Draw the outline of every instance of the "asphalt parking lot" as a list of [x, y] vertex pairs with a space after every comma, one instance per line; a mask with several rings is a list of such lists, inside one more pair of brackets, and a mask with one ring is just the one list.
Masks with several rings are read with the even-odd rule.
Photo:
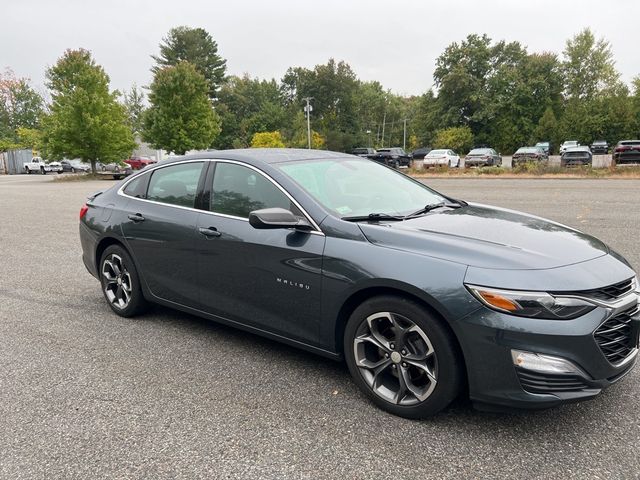
[[[426, 421], [403, 420], [378, 410], [359, 393], [343, 365], [220, 325], [159, 307], [141, 318], [125, 319], [115, 316], [104, 302], [98, 283], [84, 270], [77, 231], [77, 214], [87, 194], [113, 184], [109, 181], [54, 182], [52, 176], [0, 176], [0, 479], [69, 478], [381, 478], [639, 478], [640, 469], [640, 367], [593, 401], [540, 412], [493, 414], [477, 412], [462, 400], [437, 417]], [[469, 178], [426, 181], [449, 196], [519, 209], [556, 220], [600, 237], [640, 268], [640, 180], [482, 179]]]

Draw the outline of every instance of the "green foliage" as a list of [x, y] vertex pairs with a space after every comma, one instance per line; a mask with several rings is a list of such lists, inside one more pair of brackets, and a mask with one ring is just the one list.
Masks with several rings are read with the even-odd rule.
[[143, 115], [145, 110], [144, 101], [144, 93], [134, 84], [130, 90], [123, 93], [123, 104], [127, 114], [129, 126], [134, 134], [142, 132], [143, 124]]
[[42, 132], [36, 129], [29, 128], [23, 127], [19, 127], [16, 131], [18, 139], [18, 142], [21, 148], [28, 148], [34, 150], [40, 150], [42, 147]]
[[610, 44], [602, 38], [596, 41], [591, 29], [587, 28], [567, 41], [564, 52], [563, 70], [566, 81], [566, 94], [569, 99], [591, 99], [604, 91], [615, 89], [618, 85], [620, 76], [616, 69]]
[[433, 142], [433, 147], [437, 149], [440, 148], [453, 149], [456, 153], [461, 154], [468, 152], [473, 147], [474, 141], [474, 136], [469, 127], [450, 127], [436, 132]]
[[218, 53], [218, 45], [207, 31], [201, 28], [192, 28], [184, 26], [180, 26], [171, 29], [160, 45], [160, 56], [151, 56], [158, 64], [151, 69], [155, 75], [165, 67], [177, 65], [181, 62], [186, 61], [194, 65], [197, 70], [203, 75], [208, 83], [208, 94], [211, 99], [216, 98], [216, 93], [225, 78], [226, 62]]
[[558, 122], [552, 108], [548, 106], [543, 115], [540, 119], [534, 133], [534, 138], [531, 139], [529, 143], [534, 144], [540, 141], [550, 141], [554, 146], [558, 146], [559, 139], [558, 130]]
[[42, 98], [30, 85], [28, 80], [24, 78], [17, 78], [12, 71], [7, 69], [4, 73], [0, 73], [0, 139], [4, 139], [3, 148], [8, 149], [8, 145], [18, 145], [19, 141], [17, 133], [19, 128], [35, 129], [39, 127], [40, 118], [44, 109], [44, 103]]
[[157, 71], [150, 89], [149, 99], [150, 105], [144, 116], [143, 138], [156, 148], [183, 154], [188, 150], [208, 148], [220, 132], [220, 118], [212, 108], [208, 95], [209, 84], [203, 75], [189, 62], [179, 62], [176, 66], [166, 67]]
[[127, 125], [127, 117], [123, 106], [117, 102], [117, 92], [109, 92], [109, 78], [101, 67], [96, 64], [89, 51], [81, 50], [67, 50], [54, 66], [46, 70], [47, 84], [51, 92], [52, 101], [49, 114], [44, 116], [42, 122], [42, 141], [44, 154], [50, 158], [79, 158], [83, 161], [90, 162], [95, 174], [95, 164], [98, 160], [106, 163], [119, 160], [129, 155], [135, 146], [133, 136]]
[[222, 130], [214, 145], [217, 149], [236, 148], [249, 146], [253, 135], [258, 132], [281, 130], [287, 126], [288, 122], [283, 96], [279, 87], [275, 80], [270, 81], [253, 79], [246, 75], [242, 77], [230, 76], [220, 90], [216, 106], [222, 120]]
[[254, 134], [252, 138], [251, 145], [252, 148], [284, 148], [285, 146], [281, 135], [279, 131], [275, 131], [271, 132], [259, 132]]

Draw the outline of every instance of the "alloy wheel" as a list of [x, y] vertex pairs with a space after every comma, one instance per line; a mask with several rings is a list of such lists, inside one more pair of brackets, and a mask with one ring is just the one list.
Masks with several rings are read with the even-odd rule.
[[421, 328], [409, 319], [396, 313], [388, 312], [379, 312], [367, 317], [358, 327], [353, 344], [355, 362], [363, 379], [376, 395], [393, 404], [408, 406], [419, 404], [428, 398], [435, 389], [438, 379], [438, 365], [435, 351], [429, 338]]
[[132, 283], [131, 276], [124, 265], [121, 257], [116, 254], [111, 254], [104, 260], [101, 271], [103, 278], [103, 287], [106, 297], [113, 306], [119, 309], [125, 309], [129, 304], [131, 300], [132, 290]]

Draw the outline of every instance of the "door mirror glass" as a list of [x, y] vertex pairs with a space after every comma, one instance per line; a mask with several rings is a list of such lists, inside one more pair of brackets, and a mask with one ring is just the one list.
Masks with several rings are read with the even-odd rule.
[[307, 221], [295, 215], [290, 211], [283, 208], [267, 208], [250, 212], [249, 217], [249, 222], [255, 229], [267, 229], [294, 228], [304, 230], [310, 230], [312, 227]]

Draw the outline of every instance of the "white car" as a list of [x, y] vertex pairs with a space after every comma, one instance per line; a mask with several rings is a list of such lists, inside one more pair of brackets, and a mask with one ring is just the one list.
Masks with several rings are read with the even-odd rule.
[[560, 147], [559, 152], [561, 156], [567, 149], [567, 148], [571, 148], [576, 147], [581, 145], [576, 141], [570, 140], [572, 141], [565, 141]]
[[432, 150], [424, 157], [423, 166], [426, 167], [446, 166], [451, 167], [460, 167], [460, 157], [454, 151], [446, 149], [439, 149], [437, 150]]
[[63, 171], [61, 165], [57, 162], [46, 163], [41, 157], [36, 157], [32, 158], [31, 162], [25, 163], [23, 165], [24, 171], [29, 174], [34, 173], [38, 173], [45, 174], [51, 172], [59, 172]]

